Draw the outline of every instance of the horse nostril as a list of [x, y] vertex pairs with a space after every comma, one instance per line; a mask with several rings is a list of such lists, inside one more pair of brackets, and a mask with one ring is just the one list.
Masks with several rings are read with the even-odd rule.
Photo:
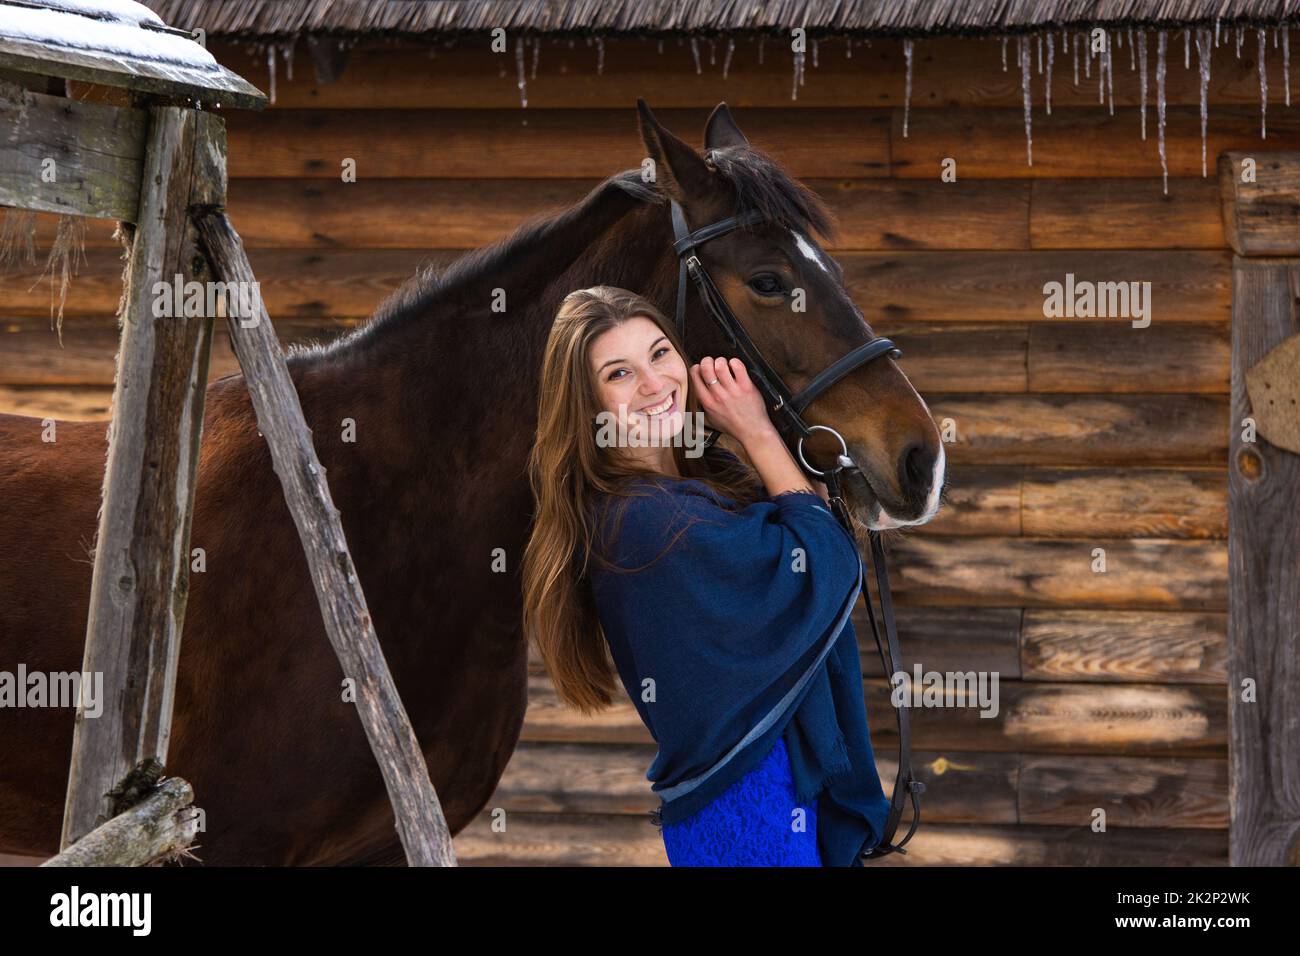
[[907, 448], [900, 459], [900, 483], [905, 493], [913, 489], [928, 491], [935, 461], [935, 453], [922, 443], [915, 443]]

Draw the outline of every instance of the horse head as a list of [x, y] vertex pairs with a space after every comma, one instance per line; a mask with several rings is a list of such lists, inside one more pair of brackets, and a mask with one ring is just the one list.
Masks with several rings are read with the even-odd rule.
[[[680, 205], [690, 230], [757, 209], [762, 218], [755, 224], [711, 239], [696, 253], [742, 327], [792, 393], [796, 393], [836, 360], [875, 337], [846, 287], [844, 270], [818, 243], [831, 235], [830, 213], [814, 193], [792, 179], [774, 160], [752, 147], [723, 103], [713, 110], [706, 127], [703, 156], [664, 128], [639, 99], [640, 130], [660, 191]], [[843, 438], [855, 467], [843, 471], [843, 487], [850, 511], [859, 524], [876, 531], [926, 523], [937, 513], [945, 478], [945, 455], [937, 428], [926, 405], [892, 357], [885, 356], [860, 366], [811, 402], [803, 416], [807, 424], [832, 426]], [[693, 356], [737, 354], [704, 311], [697, 295], [688, 294], [686, 346]], [[828, 432], [815, 431], [805, 444], [805, 454], [814, 468], [826, 469], [842, 449]]]

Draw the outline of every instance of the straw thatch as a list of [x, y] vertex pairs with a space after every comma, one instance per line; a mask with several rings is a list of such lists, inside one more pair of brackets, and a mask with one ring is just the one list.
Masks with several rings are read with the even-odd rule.
[[425, 0], [145, 0], [169, 25], [189, 29], [201, 27], [213, 35], [272, 38], [321, 33], [358, 36], [439, 34], [450, 35], [501, 28], [532, 33], [571, 34], [607, 33], [640, 35], [775, 32], [802, 26], [812, 34], [889, 35], [992, 34], [1056, 27], [1095, 25], [1171, 27], [1193, 24], [1277, 24], [1300, 13], [1300, 0], [748, 0], [447, 0], [438, 3]]

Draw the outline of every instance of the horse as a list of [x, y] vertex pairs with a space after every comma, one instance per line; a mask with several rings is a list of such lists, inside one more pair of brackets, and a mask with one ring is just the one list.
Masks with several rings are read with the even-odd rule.
[[[724, 103], [707, 120], [703, 156], [663, 127], [638, 100], [638, 126], [648, 162], [608, 178], [572, 207], [527, 220], [509, 237], [464, 255], [440, 273], [421, 269], [386, 299], [364, 324], [331, 342], [291, 348], [285, 358], [342, 522], [382, 649], [418, 739], [453, 836], [486, 807], [517, 744], [527, 704], [527, 655], [519, 571], [533, 504], [525, 468], [537, 416], [540, 356], [560, 301], [570, 290], [604, 284], [637, 290], [670, 316], [675, 310], [677, 269], [668, 199], [679, 202], [692, 229], [751, 207], [763, 211], [762, 223], [711, 241], [702, 254], [735, 314], [781, 376], [794, 388], [873, 334], [845, 287], [843, 271], [818, 242], [833, 226], [824, 204], [746, 139]], [[189, 780], [207, 817], [197, 856], [204, 864], [311, 865], [400, 864], [403, 860], [386, 791], [322, 624], [305, 559], [241, 375], [233, 373], [208, 384], [190, 542], [206, 552], [206, 570], [191, 574], [166, 769]], [[106, 442], [105, 422], [56, 422], [56, 442], [42, 442], [40, 419], [0, 414], [0, 669], [71, 673], [81, 669]], [[805, 416], [810, 423], [834, 423], [861, 469], [844, 483], [856, 525], [877, 530], [919, 524], [934, 516], [944, 481], [944, 452], [930, 411], [892, 358], [862, 366], [818, 400]], [[71, 708], [0, 709], [0, 853], [37, 855], [57, 853], [74, 727]], [[694, 355], [734, 355], [692, 295], [687, 314], [688, 346]], [[754, 277], [776, 275], [805, 293], [805, 311], [797, 313]], [[507, 574], [491, 567], [496, 548], [508, 555]]]

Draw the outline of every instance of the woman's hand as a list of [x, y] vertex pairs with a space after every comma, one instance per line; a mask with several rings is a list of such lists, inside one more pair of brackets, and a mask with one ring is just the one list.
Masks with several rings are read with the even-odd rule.
[[710, 425], [730, 435], [747, 447], [754, 440], [775, 432], [762, 395], [752, 381], [742, 360], [706, 357], [689, 369], [691, 381]]

